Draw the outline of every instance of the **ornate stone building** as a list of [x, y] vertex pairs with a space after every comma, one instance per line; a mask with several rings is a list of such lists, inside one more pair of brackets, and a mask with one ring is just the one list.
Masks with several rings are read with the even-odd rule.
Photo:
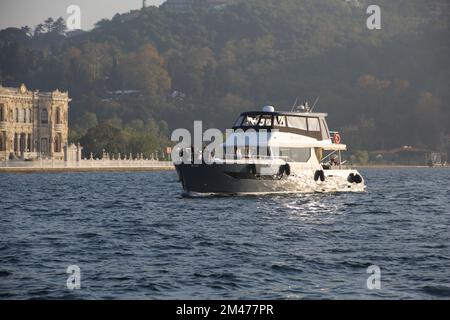
[[68, 138], [68, 105], [70, 101], [67, 92], [59, 92], [58, 90], [50, 92], [29, 91], [23, 83], [19, 88], [8, 88], [0, 85], [0, 160], [13, 159], [31, 159], [39, 157], [60, 160], [64, 159], [63, 147], [67, 144]]

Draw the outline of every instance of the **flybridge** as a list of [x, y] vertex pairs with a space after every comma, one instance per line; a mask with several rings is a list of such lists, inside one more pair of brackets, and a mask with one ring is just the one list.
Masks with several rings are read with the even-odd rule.
[[241, 114], [234, 124], [233, 129], [236, 130], [241, 129], [245, 131], [249, 129], [253, 129], [259, 131], [260, 129], [271, 130], [275, 129], [281, 132], [293, 133], [320, 140], [327, 140], [331, 138], [329, 130], [325, 119], [327, 115], [326, 113], [296, 112], [277, 112], [274, 107], [269, 106], [260, 111], [246, 112]]

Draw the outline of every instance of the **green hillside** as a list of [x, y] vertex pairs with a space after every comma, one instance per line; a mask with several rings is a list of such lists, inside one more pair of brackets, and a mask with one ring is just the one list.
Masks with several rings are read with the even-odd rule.
[[[197, 8], [191, 12], [172, 12], [161, 8], [151, 7], [98, 22], [94, 30], [69, 38], [60, 22], [48, 21], [35, 30], [10, 28], [0, 32], [0, 79], [3, 86], [17, 86], [24, 81], [31, 88], [46, 90], [57, 88], [68, 90], [73, 99], [70, 112], [71, 140], [82, 140], [88, 152], [98, 153], [105, 146], [112, 152], [151, 152], [166, 145], [170, 131], [180, 127], [190, 127], [193, 120], [204, 120], [204, 126], [223, 128], [231, 125], [238, 112], [271, 104], [287, 111], [296, 98], [312, 101], [320, 95], [318, 110], [330, 113], [329, 126], [342, 131], [343, 139], [355, 150], [377, 150], [409, 145], [435, 150], [447, 149], [450, 132], [450, 38], [448, 1], [397, 0], [369, 1], [382, 8], [382, 30], [371, 31], [366, 28], [368, 1], [320, 0], [246, 0], [221, 8]], [[101, 141], [92, 141], [99, 132], [103, 132]]]

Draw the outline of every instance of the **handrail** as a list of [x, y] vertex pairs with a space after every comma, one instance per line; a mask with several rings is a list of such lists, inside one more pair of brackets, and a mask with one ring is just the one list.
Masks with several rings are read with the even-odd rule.
[[320, 162], [322, 162], [326, 159], [330, 157], [338, 151], [336, 150], [332, 152], [320, 160]]
[[[287, 156], [267, 156], [255, 155], [257, 156], [252, 155], [250, 156], [242, 156], [238, 157], [237, 156], [238, 160], [244, 159], [263, 160], [275, 160], [280, 159], [286, 161], [284, 162], [290, 161], [292, 162], [293, 160]], [[224, 157], [224, 159], [231, 158], [236, 158], [236, 154], [225, 154]]]

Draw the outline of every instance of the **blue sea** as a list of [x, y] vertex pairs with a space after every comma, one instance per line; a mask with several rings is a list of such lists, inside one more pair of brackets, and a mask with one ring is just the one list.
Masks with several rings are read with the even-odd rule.
[[[450, 169], [414, 169], [362, 169], [368, 188], [367, 193], [188, 198], [184, 197], [175, 172], [145, 173], [0, 174], [0, 299], [405, 299], [450, 299]], [[66, 268], [73, 264], [80, 268], [80, 290], [68, 290]], [[379, 289], [368, 289], [369, 266], [379, 266]]]

